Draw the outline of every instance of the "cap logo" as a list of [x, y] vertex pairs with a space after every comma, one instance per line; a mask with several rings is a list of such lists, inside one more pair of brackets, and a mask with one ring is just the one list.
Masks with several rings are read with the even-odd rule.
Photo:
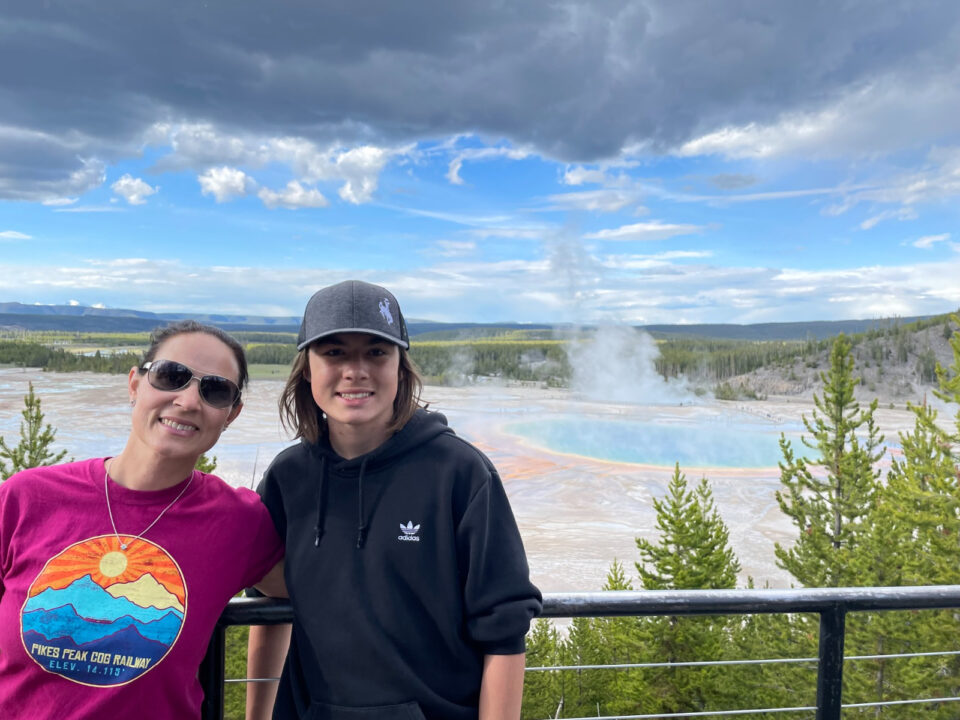
[[386, 322], [391, 325], [394, 324], [394, 320], [390, 311], [390, 302], [388, 298], [384, 298], [379, 301], [379, 310], [381, 315]]

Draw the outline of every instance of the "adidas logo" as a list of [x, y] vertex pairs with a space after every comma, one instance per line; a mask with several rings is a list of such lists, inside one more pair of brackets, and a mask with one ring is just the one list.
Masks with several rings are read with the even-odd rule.
[[415, 542], [419, 542], [420, 538], [417, 534], [420, 528], [420, 524], [414, 525], [412, 521], [408, 521], [406, 525], [400, 523], [400, 528], [403, 534], [398, 536], [398, 541]]

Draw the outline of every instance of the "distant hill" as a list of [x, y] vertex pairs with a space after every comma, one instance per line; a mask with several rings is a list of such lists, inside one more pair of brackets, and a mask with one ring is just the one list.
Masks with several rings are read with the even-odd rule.
[[219, 314], [187, 313], [155, 313], [129, 309], [101, 308], [76, 305], [31, 305], [15, 302], [0, 303], [0, 327], [13, 327], [25, 330], [52, 330], [72, 332], [146, 332], [173, 321], [191, 319], [232, 330], [268, 332], [297, 332], [301, 318], [292, 316], [280, 317]]
[[[0, 328], [15, 328], [25, 330], [50, 330], [70, 332], [147, 332], [158, 326], [181, 319], [193, 319], [232, 331], [297, 333], [301, 318], [294, 316], [266, 316], [190, 313], [155, 313], [130, 309], [100, 308], [75, 305], [30, 305], [17, 302], [0, 303]], [[854, 334], [911, 322], [928, 316], [902, 318], [747, 324], [648, 325], [639, 327], [659, 337], [690, 337], [753, 341], [826, 339], [839, 333]], [[491, 323], [451, 323], [412, 319], [407, 322], [410, 336], [425, 336], [431, 339], [473, 338], [519, 331], [534, 333], [539, 337], [555, 328], [561, 336], [572, 327], [507, 322]]]
[[849, 335], [884, 329], [917, 321], [932, 316], [911, 316], [885, 319], [793, 322], [781, 323], [762, 323], [745, 325], [729, 324], [659, 325], [646, 325], [642, 328], [654, 335], [668, 337], [687, 336], [706, 338], [761, 341], [780, 340], [802, 340], [813, 339], [820, 340], [833, 337], [842, 332]]

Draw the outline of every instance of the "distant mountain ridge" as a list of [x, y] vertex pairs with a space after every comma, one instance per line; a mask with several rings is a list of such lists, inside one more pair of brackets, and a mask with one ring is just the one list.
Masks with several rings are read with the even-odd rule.
[[[221, 327], [229, 331], [274, 332], [297, 333], [301, 318], [294, 316], [265, 316], [212, 313], [157, 313], [128, 309], [91, 307], [78, 305], [30, 305], [17, 302], [1, 302], [0, 307], [0, 328], [15, 328], [25, 330], [55, 330], [71, 332], [146, 332], [175, 320], [191, 319]], [[657, 336], [678, 337], [676, 336], [761, 341], [766, 340], [788, 340], [825, 339], [843, 332], [849, 334], [865, 332], [871, 329], [912, 322], [929, 316], [912, 316], [899, 318], [744, 324], [647, 325], [639, 327]], [[561, 330], [573, 327], [568, 324], [556, 325], [507, 322], [489, 323], [456, 322], [450, 323], [416, 319], [407, 321], [409, 335], [414, 336], [430, 332], [467, 332], [474, 334], [485, 329]]]

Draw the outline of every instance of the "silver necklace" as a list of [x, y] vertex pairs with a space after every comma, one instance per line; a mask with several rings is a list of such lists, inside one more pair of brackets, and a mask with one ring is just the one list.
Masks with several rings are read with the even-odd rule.
[[[137, 535], [132, 538], [139, 541], [186, 492], [192, 483], [194, 475], [192, 472], [190, 478], [184, 487], [180, 492], [158, 515], [146, 528]], [[104, 488], [108, 513], [115, 536], [120, 546], [121, 550], [127, 550], [128, 544], [121, 541], [114, 519], [111, 506], [108, 487], [109, 477], [109, 473], [105, 463]]]

